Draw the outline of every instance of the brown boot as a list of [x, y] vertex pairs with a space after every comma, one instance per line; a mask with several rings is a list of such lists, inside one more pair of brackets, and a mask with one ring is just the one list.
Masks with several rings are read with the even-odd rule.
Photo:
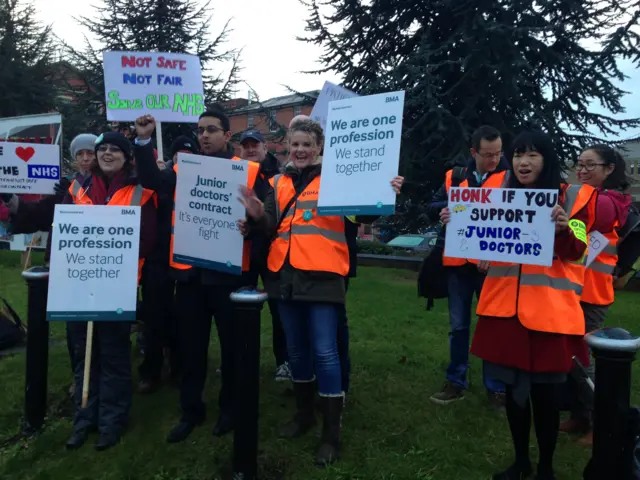
[[314, 409], [315, 391], [315, 382], [308, 382], [304, 383], [294, 382], [293, 387], [296, 400], [296, 406], [297, 410], [292, 421], [287, 424], [280, 429], [280, 438], [294, 438], [299, 437], [305, 434], [316, 425], [316, 421]]
[[589, 432], [589, 421], [588, 419], [572, 416], [568, 419], [560, 423], [559, 430], [560, 432], [572, 434], [583, 434]]
[[341, 417], [343, 406], [343, 396], [338, 397], [323, 397], [323, 426], [320, 446], [316, 454], [315, 462], [317, 466], [324, 467], [336, 461], [339, 456], [341, 421]]

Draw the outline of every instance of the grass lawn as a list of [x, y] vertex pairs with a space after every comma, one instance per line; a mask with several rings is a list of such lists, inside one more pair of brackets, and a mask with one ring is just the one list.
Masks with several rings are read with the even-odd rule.
[[[427, 398], [441, 387], [448, 358], [446, 301], [438, 301], [434, 311], [426, 313], [423, 302], [416, 298], [415, 274], [405, 271], [362, 267], [350, 290], [348, 308], [351, 328], [353, 372], [352, 388], [344, 418], [342, 461], [324, 471], [312, 465], [317, 433], [292, 442], [277, 439], [277, 428], [293, 414], [293, 398], [283, 395], [285, 387], [273, 381], [274, 363], [271, 347], [268, 309], [263, 316], [260, 452], [261, 479], [296, 479], [463, 480], [486, 479], [512, 461], [512, 450], [505, 416], [488, 408], [482, 384], [480, 362], [472, 357], [470, 390], [464, 400], [444, 408], [433, 404]], [[44, 431], [37, 437], [20, 441], [9, 440], [19, 432], [23, 406], [24, 355], [0, 359], [0, 479], [41, 480], [83, 479], [100, 480], [193, 480], [216, 479], [231, 453], [232, 437], [212, 438], [211, 429], [216, 416], [219, 379], [213, 371], [218, 359], [217, 340], [212, 338], [210, 373], [204, 397], [209, 407], [207, 421], [184, 444], [168, 445], [164, 438], [179, 416], [177, 390], [167, 386], [152, 396], [135, 396], [131, 427], [119, 446], [100, 454], [92, 448], [93, 437], [80, 451], [68, 452], [63, 448], [72, 426], [65, 398], [70, 376], [65, 345], [54, 346], [50, 353], [49, 380], [50, 411]], [[20, 276], [19, 256], [0, 251], [0, 296], [7, 298], [26, 319], [26, 288]], [[558, 479], [579, 479], [591, 453], [561, 434], [555, 461]], [[610, 323], [637, 331], [638, 293], [622, 292], [610, 313]], [[64, 340], [64, 325], [54, 323], [51, 335]], [[640, 398], [637, 382], [632, 396], [636, 404]], [[532, 434], [532, 459], [537, 458]], [[640, 363], [636, 362], [634, 374], [639, 375]]]

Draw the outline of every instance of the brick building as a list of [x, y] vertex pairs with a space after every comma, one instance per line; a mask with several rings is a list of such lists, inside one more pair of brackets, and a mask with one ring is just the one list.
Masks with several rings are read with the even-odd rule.
[[231, 131], [233, 132], [237, 151], [237, 140], [242, 132], [248, 129], [257, 129], [265, 135], [268, 149], [282, 160], [286, 151], [283, 141], [290, 121], [297, 115], [309, 115], [320, 91], [316, 90], [297, 94], [275, 97], [262, 102], [252, 101], [242, 98], [230, 100], [221, 104], [229, 116]]

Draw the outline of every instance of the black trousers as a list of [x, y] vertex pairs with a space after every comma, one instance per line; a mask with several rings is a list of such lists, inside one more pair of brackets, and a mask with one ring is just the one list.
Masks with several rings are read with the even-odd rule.
[[233, 399], [235, 362], [234, 339], [235, 333], [232, 302], [228, 296], [238, 288], [230, 286], [203, 286], [197, 278], [186, 282], [176, 282], [176, 303], [180, 319], [182, 362], [182, 377], [180, 391], [180, 400], [183, 420], [199, 423], [204, 420], [206, 414], [202, 396], [207, 375], [208, 351], [211, 329], [211, 317], [214, 317], [220, 343], [221, 357], [221, 371], [222, 383], [219, 395], [219, 405], [221, 412], [231, 413], [233, 409]]
[[131, 324], [127, 322], [94, 322], [94, 331], [88, 403], [86, 408], [81, 408], [85, 359], [87, 322], [69, 322], [69, 332], [74, 348], [74, 370], [76, 385], [74, 396], [76, 411], [74, 421], [74, 429], [83, 429], [97, 426], [100, 433], [120, 432], [127, 426], [132, 400], [131, 343], [130, 338]]
[[175, 282], [171, 277], [168, 269], [149, 267], [145, 266], [141, 284], [143, 304], [143, 323], [145, 343], [145, 353], [143, 361], [138, 369], [141, 380], [156, 381], [161, 379], [164, 357], [164, 348], [168, 347], [170, 356], [170, 367], [172, 375], [179, 374], [181, 361], [178, 320], [175, 304]]

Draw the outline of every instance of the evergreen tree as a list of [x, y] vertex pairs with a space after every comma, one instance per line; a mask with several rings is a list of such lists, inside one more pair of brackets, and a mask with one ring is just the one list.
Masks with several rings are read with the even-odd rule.
[[[211, 0], [200, 6], [189, 0], [103, 0], [94, 17], [79, 18], [79, 23], [98, 41], [95, 45], [85, 38], [85, 47], [80, 50], [67, 46], [69, 62], [76, 67], [69, 70], [69, 77], [80, 76], [90, 88], [79, 97], [77, 106], [67, 108], [67, 113], [73, 115], [75, 128], [71, 135], [81, 130], [99, 131], [106, 128], [105, 103], [102, 55], [104, 50], [154, 51], [195, 54], [199, 57], [202, 65], [205, 100], [208, 105], [229, 98], [238, 82], [239, 64], [239, 51], [224, 48], [230, 31], [228, 21], [217, 37], [210, 38], [208, 31], [212, 13]], [[166, 145], [177, 135], [191, 133], [191, 125], [177, 124], [163, 124], [163, 140]], [[213, 69], [223, 62], [230, 62], [230, 69], [227, 76], [213, 73]]]
[[[468, 156], [468, 140], [473, 130], [483, 124], [493, 125], [503, 132], [506, 146], [512, 137], [524, 128], [536, 126], [551, 134], [563, 159], [569, 160], [580, 146], [600, 140], [594, 131], [606, 136], [640, 125], [640, 119], [618, 119], [625, 111], [622, 99], [625, 92], [611, 81], [625, 79], [618, 66], [619, 59], [627, 58], [640, 63], [640, 40], [636, 30], [640, 15], [640, 1], [634, 0], [443, 0], [425, 2], [421, 0], [328, 0], [323, 2], [303, 1], [309, 10], [308, 37], [301, 39], [324, 47], [322, 66], [316, 73], [335, 71], [342, 73], [346, 87], [362, 93], [406, 90], [401, 169], [407, 180], [401, 215], [395, 218], [406, 229], [416, 229], [427, 224], [422, 207], [442, 181], [445, 170]], [[612, 113], [605, 115], [594, 112], [592, 106], [599, 103]]]
[[35, 7], [30, 3], [24, 3], [18, 0], [0, 0], [0, 117], [9, 117], [30, 114], [46, 113], [54, 108], [55, 91], [51, 78], [51, 63], [54, 52], [54, 47], [49, 26], [43, 26], [35, 20]]

